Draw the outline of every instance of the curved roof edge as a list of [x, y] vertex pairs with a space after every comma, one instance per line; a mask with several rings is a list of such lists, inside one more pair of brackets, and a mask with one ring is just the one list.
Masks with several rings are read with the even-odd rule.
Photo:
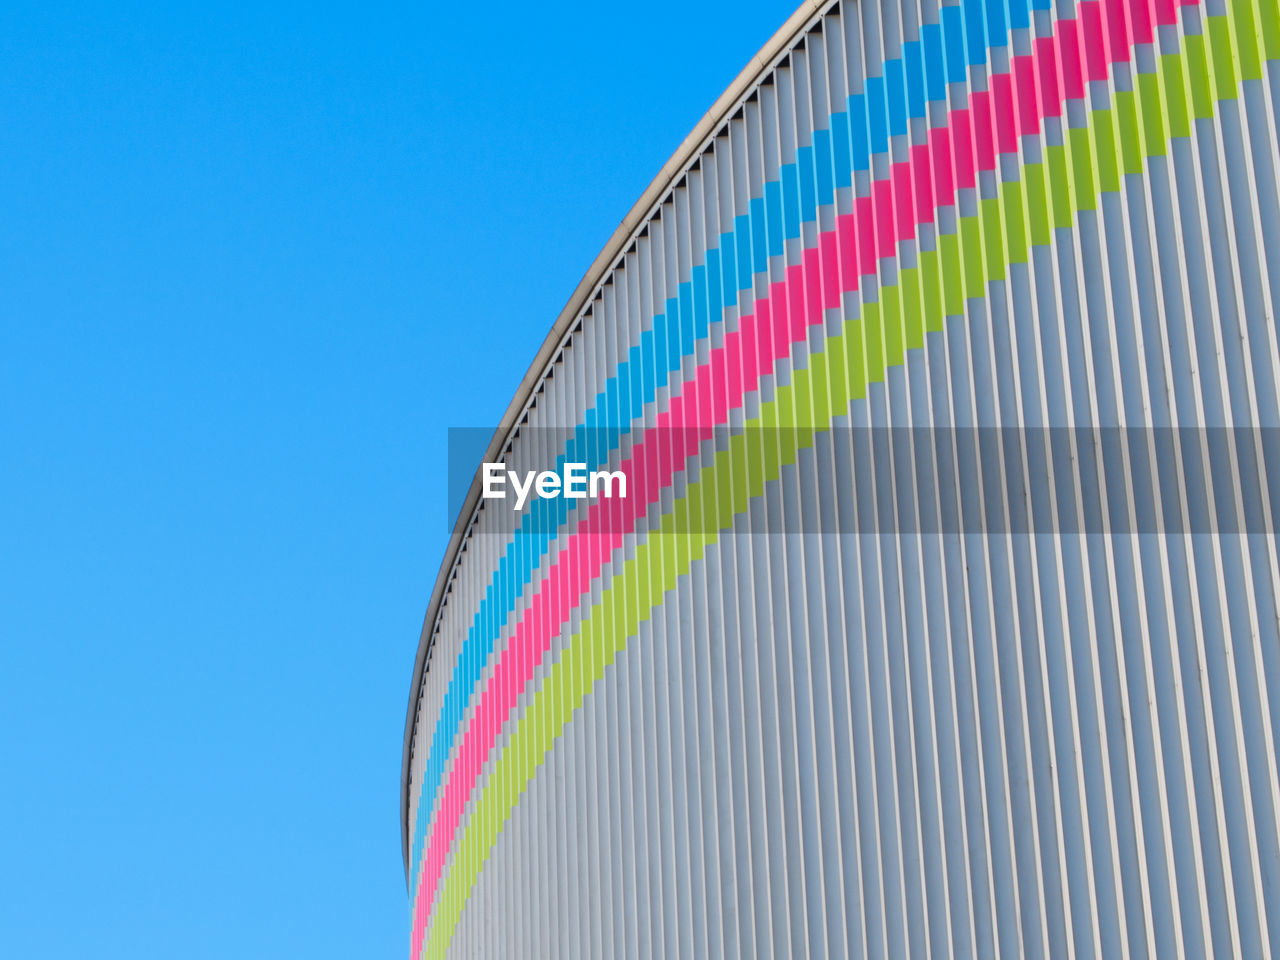
[[[726, 119], [731, 116], [745, 96], [834, 0], [805, 0], [752, 59], [696, 125], [620, 223], [573, 292], [551, 328], [519, 386], [489, 444], [482, 462], [498, 462], [503, 450], [581, 312], [602, 281], [629, 246], [632, 239], [696, 156], [700, 155]], [[459, 553], [474, 520], [479, 504], [480, 482], [477, 471], [453, 528], [426, 612], [415, 659], [404, 733], [401, 776], [401, 806], [402, 850], [407, 885], [409, 876], [409, 849], [410, 765], [416, 708], [436, 620]]]

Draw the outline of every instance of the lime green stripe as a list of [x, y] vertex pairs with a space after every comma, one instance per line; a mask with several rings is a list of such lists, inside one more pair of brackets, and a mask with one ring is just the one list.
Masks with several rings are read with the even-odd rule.
[[1280, 0], [1261, 0], [1259, 7], [1263, 39], [1263, 57], [1267, 60], [1280, 59]]
[[1141, 174], [1143, 170], [1143, 160], [1139, 128], [1137, 100], [1134, 91], [1121, 91], [1114, 94], [1115, 111], [1121, 147], [1122, 169], [1125, 174]]
[[1051, 231], [1049, 223], [1049, 209], [1046, 201], [1045, 173], [1046, 167], [1042, 164], [1028, 164], [1021, 171], [1027, 202], [1027, 211], [1030, 229], [1030, 241], [1033, 246], [1046, 245], [1051, 240]]
[[1230, 25], [1225, 15], [1208, 19], [1206, 23], [1206, 32], [1210, 39], [1212, 70], [1216, 84], [1215, 94], [1218, 100], [1234, 99], [1237, 95], [1237, 78]]
[[[1200, 86], [1209, 82], [1208, 72], [1195, 64], [1204, 44], [1188, 44], [1189, 52], [1163, 56], [1160, 74], [1138, 79], [1142, 95], [1116, 94], [1115, 109], [1094, 111], [1088, 127], [1071, 132], [1067, 146], [1046, 149], [1046, 164], [1025, 165], [1022, 180], [1002, 183], [998, 198], [982, 202], [978, 216], [959, 219], [958, 235], [940, 235], [938, 250], [921, 252], [917, 267], [902, 271], [899, 286], [882, 288], [879, 303], [863, 304], [861, 318], [851, 318], [793, 378], [747, 425], [784, 427], [776, 433], [753, 430], [735, 435], [679, 502], [610, 582], [555, 665], [517, 723], [459, 839], [432, 920], [425, 956], [442, 957], [480, 870], [519, 797], [574, 712], [617, 655], [677, 581], [731, 523], [800, 450], [811, 445], [818, 428], [801, 426], [805, 421], [825, 423], [866, 393], [866, 382], [884, 379], [886, 361], [901, 363], [903, 336], [911, 347], [921, 343], [920, 330], [942, 330], [944, 316], [963, 313], [963, 298], [983, 295], [987, 282], [1005, 278], [1009, 264], [1026, 261], [1028, 244], [1045, 245], [1052, 238], [1045, 212], [1046, 189], [1052, 194], [1054, 226], [1072, 226], [1074, 210], [1093, 208], [1098, 188], [1111, 193], [1120, 187], [1111, 149], [1117, 135], [1124, 146], [1124, 172], [1141, 172], [1145, 155], [1165, 153], [1166, 143], [1153, 139], [1152, 130], [1166, 131], [1161, 100], [1188, 80], [1197, 117], [1212, 103]], [[1219, 100], [1224, 88], [1220, 44], [1232, 44], [1225, 15], [1206, 19]], [[1172, 130], [1188, 129], [1171, 121]]]
[[944, 293], [944, 307], [945, 315], [957, 315], [964, 312], [964, 299], [961, 281], [960, 246], [960, 234], [946, 234], [939, 237], [939, 248], [942, 259], [942, 286]]
[[1176, 138], [1190, 136], [1189, 98], [1184, 82], [1182, 66], [1186, 58], [1167, 53], [1160, 58], [1160, 78], [1164, 91], [1168, 112], [1170, 136]]
[[1254, 5], [1250, 3], [1237, 3], [1232, 5], [1231, 16], [1232, 24], [1237, 51], [1237, 60], [1242, 78], [1246, 80], [1261, 79], [1262, 75], [1259, 40], [1254, 19]]
[[890, 286], [881, 289], [881, 314], [885, 339], [885, 366], [900, 366], [904, 361], [904, 343], [901, 302], [901, 286]]
[[1099, 166], [1099, 185], [1102, 193], [1118, 191], [1120, 184], [1120, 180], [1116, 142], [1114, 110], [1109, 109], [1096, 111], [1094, 119], [1094, 133], [1097, 158]]
[[1159, 76], [1155, 74], [1142, 74], [1137, 77], [1136, 86], [1139, 100], [1143, 131], [1145, 135], [1144, 148], [1145, 155], [1163, 155], [1166, 151], [1165, 115], [1162, 106], [1160, 93]]
[[1209, 77], [1209, 65], [1205, 38], [1202, 34], [1184, 37], [1184, 46], [1190, 78], [1190, 84], [1194, 118], [1199, 119], [1213, 116], [1213, 101], [1211, 95], [1212, 86]]
[[925, 313], [923, 284], [919, 268], [913, 267], [902, 271], [899, 282], [903, 290], [903, 312], [906, 331], [906, 344], [909, 349], [916, 349], [922, 347], [925, 339], [924, 318]]

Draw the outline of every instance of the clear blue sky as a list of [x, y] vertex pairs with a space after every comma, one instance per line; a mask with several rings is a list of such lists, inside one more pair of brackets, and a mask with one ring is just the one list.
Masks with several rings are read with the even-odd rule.
[[446, 538], [444, 458], [447, 427], [496, 422], [554, 317], [616, 224], [706, 108], [791, 11], [790, 0], [517, 4], [87, 4], [10, 1], [0, 4], [0, 954], [15, 958], [402, 958], [409, 936], [397, 816], [403, 716], [418, 631]]

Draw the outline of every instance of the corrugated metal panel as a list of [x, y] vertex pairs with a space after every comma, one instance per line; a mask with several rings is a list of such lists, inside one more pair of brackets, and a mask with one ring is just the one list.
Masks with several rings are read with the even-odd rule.
[[512, 433], [505, 461], [518, 472], [573, 460], [625, 469], [634, 485], [627, 501], [482, 501], [428, 631], [427, 668], [413, 708], [408, 816], [414, 956], [1272, 955], [1280, 941], [1280, 794], [1275, 751], [1280, 690], [1280, 574], [1272, 522], [1280, 501], [1280, 366], [1268, 250], [1280, 242], [1277, 118], [1280, 22], [1275, 0], [922, 0], [904, 5], [837, 2], [820, 9], [714, 132], [599, 284]]

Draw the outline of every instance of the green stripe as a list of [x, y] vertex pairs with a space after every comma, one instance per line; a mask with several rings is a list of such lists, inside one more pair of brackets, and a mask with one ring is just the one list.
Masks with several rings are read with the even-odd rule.
[[1030, 243], [1037, 246], [1048, 244], [1051, 238], [1048, 215], [1048, 206], [1046, 202], [1045, 169], [1044, 164], [1029, 164], [1023, 168], [1022, 175], [1025, 191], [1030, 228]]
[[1145, 135], [1144, 149], [1147, 156], [1158, 156], [1166, 154], [1165, 125], [1165, 117], [1161, 102], [1159, 76], [1153, 73], [1138, 75], [1136, 85], [1141, 106], [1143, 127]]
[[1280, 0], [1261, 0], [1259, 7], [1263, 39], [1263, 53], [1264, 59], [1269, 60], [1280, 58]]
[[1099, 167], [1099, 184], [1102, 193], [1119, 191], [1120, 183], [1116, 143], [1114, 110], [1110, 109], [1095, 111], [1094, 124], [1095, 144]]
[[892, 286], [881, 289], [881, 310], [885, 340], [885, 367], [902, 365], [904, 361], [904, 335], [901, 304], [901, 286]]
[[1182, 64], [1185, 58], [1172, 54], [1166, 54], [1160, 57], [1160, 76], [1164, 91], [1168, 114], [1170, 136], [1174, 138], [1190, 136], [1190, 123], [1188, 113], [1188, 99], [1183, 80]]
[[924, 312], [922, 287], [919, 266], [902, 270], [899, 281], [903, 294], [902, 306], [906, 338], [907, 349], [916, 349], [923, 346], [925, 333], [923, 323]]
[[1261, 79], [1262, 73], [1258, 38], [1254, 21], [1254, 12], [1253, 5], [1249, 3], [1237, 3], [1232, 6], [1231, 16], [1235, 33], [1238, 61], [1241, 75], [1244, 80], [1252, 80]]
[[964, 310], [964, 299], [961, 278], [960, 249], [960, 238], [958, 234], [944, 234], [939, 239], [942, 272], [941, 278], [944, 295], [944, 316], [961, 315]]
[[[1033, 245], [1045, 245], [1051, 237], [1044, 215], [1045, 164], [1028, 164], [1021, 180], [1002, 183], [998, 199], [983, 202], [979, 216], [960, 218], [958, 235], [940, 235], [938, 250], [921, 252], [918, 267], [902, 271], [900, 282], [921, 285], [923, 298], [910, 300], [894, 286], [880, 290], [881, 302], [862, 305], [862, 319], [851, 318], [775, 396], [748, 425], [785, 427], [774, 434], [753, 430], [738, 434], [687, 489], [685, 497], [614, 576], [594, 607], [582, 610], [585, 619], [517, 723], [470, 815], [444, 880], [441, 901], [433, 915], [424, 955], [442, 957], [480, 870], [517, 801], [574, 712], [617, 655], [677, 581], [746, 507], [800, 450], [811, 445], [817, 428], [801, 426], [798, 407], [824, 425], [867, 392], [866, 355], [874, 381], [886, 375], [880, 328], [903, 329], [902, 310], [922, 310], [921, 320], [907, 320], [907, 329], [941, 330], [944, 316], [963, 313], [963, 297], [983, 294], [987, 280], [1003, 279], [1009, 264], [1025, 261], [1027, 231]], [[1158, 75], [1152, 75], [1142, 98], [1117, 93], [1114, 110], [1096, 110], [1079, 138], [1072, 131], [1070, 158], [1064, 146], [1046, 149], [1056, 226], [1070, 226], [1077, 204], [1095, 202], [1095, 193], [1079, 196], [1083, 186], [1095, 187], [1094, 177], [1080, 170], [1092, 164], [1092, 142], [1104, 157], [1113, 122], [1119, 125], [1127, 172], [1142, 172], [1143, 152], [1164, 154], [1166, 143], [1153, 140], [1152, 129], [1164, 131]], [[1227, 17], [1207, 17], [1218, 92], [1223, 89], [1217, 50]], [[1118, 177], [1103, 164], [1098, 178], [1104, 193], [1118, 189]], [[1163, 76], [1176, 69], [1180, 78], [1184, 53], [1163, 57]], [[1076, 196], [1072, 198], [1066, 177], [1069, 166], [1075, 169]], [[1191, 84], [1208, 81], [1204, 73], [1190, 69]], [[984, 278], [981, 254], [985, 249], [988, 263]], [[1136, 136], [1139, 126], [1146, 129], [1146, 139]], [[1001, 233], [1011, 237], [1002, 247]]]
[[921, 253], [918, 260], [923, 290], [923, 310], [924, 328], [926, 332], [940, 332], [942, 328], [942, 319], [944, 315], [942, 296], [942, 267], [939, 253], [937, 249]]
[[1023, 182], [1013, 181], [1002, 185], [1002, 205], [1005, 217], [1005, 234], [1007, 241], [1007, 259], [1009, 263], [1027, 263], [1029, 253], [1025, 226], [1026, 218], [1024, 200]]
[[1092, 210], [1096, 208], [1096, 201], [1091, 140], [1093, 139], [1090, 127], [1068, 129], [1068, 154], [1073, 171], [1074, 205], [1077, 210]]
[[1125, 174], [1142, 174], [1144, 169], [1144, 159], [1141, 148], [1142, 143], [1139, 128], [1137, 99], [1133, 91], [1120, 91], [1114, 95], [1116, 117], [1118, 122], [1123, 164], [1122, 169]]
[[[985, 238], [983, 248], [987, 270], [986, 280], [992, 282], [1000, 279], [1004, 272], [1005, 256], [1003, 242], [1003, 222], [1005, 214], [999, 197], [980, 200], [978, 219], [980, 231]], [[976, 295], [981, 295], [986, 284], [981, 284]]]
[[1229, 22], [1225, 16], [1209, 18], [1206, 24], [1206, 31], [1210, 39], [1210, 48], [1212, 56], [1212, 71], [1216, 84], [1215, 95], [1218, 100], [1235, 99], [1237, 95], [1237, 81]]
[[1211, 118], [1214, 112], [1209, 75], [1208, 57], [1204, 35], [1193, 35], [1184, 38], [1184, 46], [1189, 75], [1189, 81], [1192, 97], [1193, 114], [1196, 119]]

